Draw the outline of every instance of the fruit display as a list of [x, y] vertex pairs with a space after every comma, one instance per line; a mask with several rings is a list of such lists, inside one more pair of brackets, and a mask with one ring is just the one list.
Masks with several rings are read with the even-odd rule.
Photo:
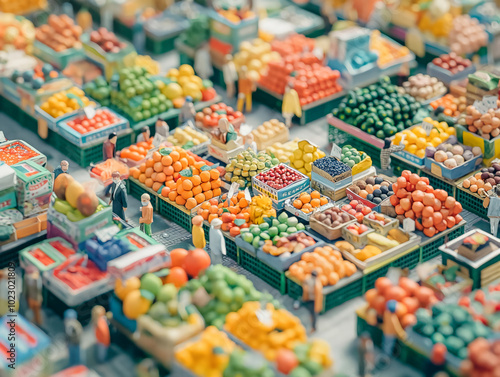
[[276, 190], [280, 190], [294, 183], [304, 179], [304, 177], [294, 170], [289, 168], [283, 164], [279, 164], [279, 165], [263, 172], [262, 172], [255, 176], [255, 179], [263, 183]]
[[154, 82], [150, 74], [148, 73], [146, 68], [136, 67], [124, 68], [119, 70], [118, 75], [119, 90], [115, 89], [111, 90], [111, 103], [132, 118], [134, 122], [145, 120], [161, 113], [165, 112], [173, 107], [173, 102], [160, 92], [160, 87], [157, 82]]
[[241, 309], [245, 302], [265, 300], [279, 305], [270, 294], [263, 294], [255, 289], [253, 283], [244, 276], [238, 274], [225, 266], [219, 265], [211, 265], [199, 279], [189, 281], [186, 286], [193, 294], [199, 287], [203, 287], [211, 297], [211, 300], [205, 305], [197, 308], [204, 318], [207, 325], [211, 325], [221, 329], [227, 320], [227, 316]]
[[97, 44], [101, 48], [107, 53], [111, 53], [115, 54], [118, 53], [127, 46], [127, 44], [119, 40], [115, 33], [112, 32], [101, 26], [98, 30], [95, 30], [90, 33], [90, 42]]
[[[472, 147], [463, 145], [456, 142], [456, 137], [450, 137], [445, 143], [441, 144], [436, 148], [432, 147], [428, 147], [426, 150], [426, 157], [434, 160], [449, 169], [453, 169], [478, 156], [481, 155], [481, 151], [478, 147], [475, 151]], [[474, 152], [479, 154], [474, 156]]]
[[247, 76], [259, 79], [261, 74], [264, 74], [270, 61], [276, 61], [281, 59], [281, 55], [271, 50], [271, 44], [259, 38], [257, 38], [251, 41], [244, 41], [240, 43], [239, 51], [234, 54], [234, 63], [236, 69], [239, 73], [244, 65], [248, 69]]
[[274, 39], [271, 43], [272, 50], [277, 52], [280, 56], [285, 57], [292, 55], [301, 53], [306, 50], [309, 51], [313, 51], [315, 47], [315, 39], [309, 38], [302, 34], [292, 34], [283, 39]]
[[[355, 217], [359, 224], [363, 222], [363, 217], [367, 215], [372, 211], [371, 208], [356, 200], [351, 200], [349, 203], [342, 206], [341, 209], [351, 215]], [[378, 190], [382, 191], [381, 188]], [[373, 200], [375, 201], [375, 197]], [[374, 190], [375, 192], [375, 187]]]
[[446, 94], [446, 95], [438, 99], [431, 102], [430, 105], [434, 110], [438, 109], [439, 107], [443, 109], [443, 114], [450, 117], [458, 117], [461, 113], [465, 111], [467, 106], [467, 101], [465, 96], [461, 96], [457, 97], [451, 94]]
[[235, 157], [231, 158], [225, 169], [226, 173], [223, 179], [227, 182], [234, 182], [238, 183], [240, 190], [252, 186], [252, 177], [257, 176], [263, 172], [278, 165], [280, 161], [276, 158], [273, 158], [265, 152], [256, 153], [250, 148]]
[[[227, 197], [227, 193], [223, 194], [220, 198], [213, 198], [203, 202], [197, 210], [197, 214], [201, 216], [210, 223], [215, 219], [220, 218], [223, 222], [221, 230], [228, 231], [236, 224], [232, 224], [236, 218], [246, 220], [238, 226], [244, 227], [242, 226], [250, 221], [250, 213], [249, 203], [245, 197], [244, 191], [238, 191], [228, 202]], [[242, 217], [238, 217], [241, 213]], [[227, 223], [227, 227], [223, 225]]]
[[[454, 127], [450, 127], [446, 122], [439, 122], [430, 118], [425, 118], [424, 121], [433, 125], [433, 127], [428, 135], [422, 126], [416, 126], [396, 134], [393, 143], [398, 146], [402, 142], [405, 146], [405, 151], [420, 158], [424, 158], [426, 155], [426, 148], [436, 148], [448, 139], [451, 135], [455, 135], [456, 132]], [[451, 142], [456, 141], [456, 137], [453, 137]], [[407, 135], [403, 141], [402, 140], [403, 135]]]
[[492, 332], [489, 328], [480, 322], [473, 319], [466, 308], [453, 304], [449, 304], [437, 303], [431, 307], [431, 314], [428, 310], [422, 309], [417, 310], [416, 315], [416, 322], [413, 328], [415, 332], [427, 338], [431, 339], [433, 343], [441, 343], [446, 346], [448, 352], [462, 359], [467, 359], [467, 346], [476, 339], [489, 337]]
[[264, 195], [254, 195], [251, 200], [250, 207], [250, 220], [252, 224], [261, 224], [266, 220], [263, 220], [267, 217], [276, 217], [276, 211], [272, 205], [272, 200], [268, 196]]
[[304, 224], [300, 223], [296, 217], [290, 216], [290, 217], [283, 211], [277, 218], [266, 217], [264, 222], [257, 224], [253, 223], [247, 228], [241, 229], [241, 236], [243, 241], [251, 245], [255, 248], [259, 248], [264, 245], [264, 242], [271, 241], [274, 246], [283, 238], [285, 238], [292, 234], [305, 230]]
[[225, 329], [237, 338], [253, 349], [260, 351], [267, 360], [272, 361], [276, 361], [279, 351], [284, 348], [292, 350], [297, 343], [305, 343], [307, 339], [306, 331], [300, 320], [284, 309], [277, 309], [270, 303], [266, 304], [265, 309], [270, 313], [272, 321], [268, 323], [264, 323], [259, 320], [257, 316], [261, 306], [261, 302], [246, 302], [241, 309], [236, 312], [227, 315]]
[[391, 63], [395, 64], [395, 62], [409, 55], [410, 51], [406, 46], [402, 46], [394, 43], [387, 38], [383, 36], [379, 30], [373, 30], [370, 37], [370, 51], [375, 51], [378, 55], [377, 64], [381, 67], [392, 64]]
[[197, 376], [204, 377], [222, 377], [225, 370], [229, 363], [230, 355], [236, 350], [237, 346], [228, 337], [225, 333], [212, 326], [208, 326], [201, 334], [200, 338], [191, 342], [181, 349], [175, 352], [175, 359], [182, 365]]
[[425, 74], [420, 73], [410, 77], [407, 81], [403, 83], [403, 88], [405, 93], [410, 95], [418, 101], [422, 102], [438, 96], [444, 95], [447, 91], [447, 90], [444, 84], [436, 78]]
[[275, 374], [268, 362], [263, 359], [257, 359], [253, 353], [237, 349], [230, 354], [228, 366], [223, 373], [223, 377], [231, 377], [235, 376], [248, 377], [256, 376], [263, 377], [273, 377]]
[[499, 341], [489, 340], [483, 338], [479, 338], [468, 344], [467, 353], [468, 358], [461, 364], [460, 369], [461, 372], [464, 376], [469, 377], [478, 376], [493, 377], [500, 372], [500, 350]]
[[86, 189], [69, 174], [61, 174], [54, 180], [54, 192], [57, 198], [53, 206], [54, 210], [65, 215], [70, 221], [75, 222], [79, 221], [105, 208], [99, 202], [99, 200], [94, 192]]
[[109, 84], [103, 76], [100, 76], [95, 79], [87, 83], [83, 87], [85, 93], [99, 102], [103, 106], [108, 106], [111, 102], [111, 88]]
[[214, 98], [216, 94], [211, 81], [209, 80], [203, 80], [198, 76], [195, 75], [193, 67], [187, 64], [183, 64], [178, 69], [174, 68], [171, 69], [167, 72], [165, 80], [158, 80], [157, 84], [161, 91], [173, 104], [175, 108], [180, 108], [184, 103], [185, 97], [190, 96], [194, 102], [199, 101], [208, 101]]
[[342, 147], [341, 161], [347, 165], [352, 169], [355, 165], [359, 163], [367, 157], [367, 154], [363, 152], [360, 152], [355, 148], [349, 145], [346, 145]]
[[16, 83], [23, 85], [35, 90], [40, 90], [45, 83], [50, 81], [59, 77], [59, 73], [52, 65], [48, 63], [42, 64], [37, 64], [33, 70], [29, 70], [22, 72], [22, 73], [16, 70], [12, 71], [11, 80]]
[[278, 372], [294, 377], [309, 377], [321, 375], [323, 371], [331, 367], [333, 363], [330, 357], [330, 345], [323, 340], [319, 339], [314, 339], [306, 343], [295, 345], [293, 352], [287, 349], [283, 349], [279, 350], [276, 360], [276, 368]]
[[315, 209], [327, 204], [331, 201], [326, 197], [321, 195], [318, 191], [315, 190], [309, 193], [305, 192], [301, 193], [297, 198], [293, 200], [292, 204], [295, 209], [301, 210], [305, 214], [312, 213]]
[[293, 167], [310, 178], [311, 178], [312, 164], [317, 160], [325, 157], [327, 155], [322, 151], [315, 145], [306, 140], [302, 140], [298, 142], [298, 147], [293, 153], [290, 157], [290, 162], [292, 167]]
[[[484, 288], [476, 290], [467, 295], [463, 295], [458, 299], [457, 303], [468, 311], [474, 319], [482, 323], [495, 331], [499, 329], [498, 313], [500, 309], [500, 297], [498, 292], [500, 291], [500, 284], [498, 280]], [[477, 233], [464, 239], [469, 245], [474, 246], [485, 244], [490, 241], [487, 237], [479, 233]], [[482, 235], [483, 239], [478, 240]]]
[[437, 57], [432, 60], [432, 63], [437, 66], [448, 71], [452, 74], [456, 74], [464, 70], [472, 65], [472, 63], [469, 59], [461, 57], [454, 52], [450, 52], [449, 54], [444, 54]]
[[85, 107], [88, 106], [96, 106], [95, 102], [91, 101], [84, 95], [84, 91], [79, 88], [75, 86], [66, 91], [62, 91], [51, 96], [40, 106], [41, 109], [54, 118], [57, 118], [65, 114], [73, 112], [80, 109], [80, 105], [77, 100], [73, 98], [70, 98], [66, 95], [71, 94], [77, 96], [83, 103]]
[[85, 134], [91, 132], [104, 128], [112, 126], [121, 121], [115, 114], [107, 109], [98, 109], [95, 111], [95, 115], [92, 119], [88, 119], [86, 115], [79, 116], [65, 123], [74, 130], [81, 134]]
[[415, 220], [415, 225], [417, 230], [423, 231], [425, 236], [430, 237], [449, 228], [451, 228], [460, 223], [463, 219], [460, 214], [462, 211], [462, 206], [453, 196], [449, 196], [445, 190], [435, 189], [430, 186], [428, 178], [419, 176], [406, 169], [393, 185], [393, 190], [395, 194], [390, 197], [390, 202], [394, 207], [399, 219], [401, 223], [405, 217]]
[[100, 163], [99, 163], [92, 167], [91, 172], [96, 176], [102, 181], [105, 182], [107, 181], [111, 183], [112, 175], [113, 172], [118, 171], [123, 180], [129, 177], [129, 170], [128, 166], [121, 162], [115, 159], [109, 159]]
[[401, 131], [413, 125], [417, 111], [421, 108], [421, 104], [408, 94], [399, 94], [396, 86], [390, 83], [390, 79], [384, 76], [378, 84], [373, 84], [363, 89], [359, 88], [350, 91], [347, 96], [343, 99], [337, 108], [333, 109], [332, 114], [341, 120], [381, 139], [392, 136]]
[[197, 112], [195, 116], [196, 126], [202, 128], [214, 128], [218, 127], [218, 123], [220, 118], [227, 118], [230, 123], [237, 127], [240, 123], [244, 121], [244, 115], [240, 112], [235, 110], [231, 107], [222, 102], [221, 102], [205, 108], [201, 111]]
[[331, 176], [331, 177], [335, 177], [343, 174], [350, 171], [350, 167], [346, 164], [340, 161], [334, 157], [329, 156], [327, 157], [323, 157], [318, 159], [313, 162], [314, 167], [325, 172]]
[[[260, 77], [259, 85], [279, 95], [283, 95], [286, 87], [291, 82], [299, 97], [301, 107], [339, 92], [343, 90], [338, 81], [340, 77], [340, 72], [324, 66], [312, 53], [303, 53], [288, 56], [281, 60], [269, 62], [267, 72]], [[292, 72], [296, 72], [296, 76], [291, 76]]]
[[[32, 52], [33, 43], [35, 36], [35, 28], [31, 21], [21, 16], [15, 16], [16, 13], [25, 13], [6, 9], [9, 6], [16, 6], [18, 2], [2, 2], [0, 16], [0, 50], [8, 51], [15, 50], [23, 50], [27, 53]], [[32, 3], [32, 0], [25, 0], [26, 4]], [[45, 3], [45, 0], [39, 0], [40, 3]]]
[[273, 256], [282, 256], [286, 257], [293, 253], [299, 253], [303, 250], [316, 244], [316, 241], [311, 237], [302, 232], [297, 232], [299, 233], [294, 233], [285, 237], [281, 237], [275, 242], [272, 240], [265, 240], [262, 247], [262, 251]]
[[163, 148], [158, 151], [154, 152], [152, 158], [148, 159], [137, 168], [130, 168], [130, 174], [137, 179], [147, 187], [151, 187], [155, 191], [161, 190], [161, 195], [166, 198], [190, 210], [207, 200], [220, 195], [222, 183], [220, 177], [220, 172], [215, 168], [211, 168], [204, 160], [196, 161], [192, 154], [188, 154], [187, 151], [179, 147]]
[[383, 226], [388, 224], [393, 221], [393, 220], [383, 215], [383, 214], [371, 212], [366, 217], [366, 219], [373, 221]]
[[466, 109], [466, 115], [465, 119], [467, 128], [470, 132], [479, 134], [483, 138], [487, 140], [497, 137], [500, 133], [500, 109], [498, 109], [500, 103], [498, 100], [496, 109], [489, 109], [483, 113], [473, 105], [468, 106]]
[[454, 18], [452, 28], [449, 35], [449, 45], [452, 51], [458, 55], [473, 53], [479, 50], [482, 46], [487, 46], [489, 38], [484, 25], [480, 23], [476, 18], [472, 18], [467, 13]]
[[26, 14], [32, 12], [45, 8], [47, 4], [47, 0], [18, 0], [14, 1], [4, 1], [0, 2], [0, 12], [7, 14], [11, 14], [12, 16]]
[[386, 277], [380, 277], [375, 282], [375, 288], [368, 290], [365, 294], [365, 298], [368, 304], [368, 310], [375, 310], [378, 316], [382, 317], [388, 301], [393, 300], [397, 301], [397, 306], [396, 313], [404, 329], [413, 325], [417, 322], [416, 312], [420, 309], [424, 312], [438, 302], [434, 293], [430, 288], [422, 287], [414, 281], [406, 277], [400, 277], [396, 286]]
[[[353, 193], [375, 205], [379, 205], [380, 203], [394, 194], [392, 190], [392, 184], [380, 177], [368, 177], [364, 179], [359, 180], [352, 185], [347, 188]], [[352, 208], [356, 208], [358, 204], [355, 206], [350, 205]]]
[[355, 235], [360, 235], [360, 236], [367, 232], [373, 230], [364, 224], [357, 223], [353, 223], [346, 226], [347, 231]]
[[82, 45], [80, 41], [80, 37], [82, 33], [82, 29], [79, 25], [75, 25], [74, 19], [65, 14], [58, 15], [52, 14], [48, 18], [47, 25], [46, 23], [37, 28], [35, 34], [36, 40], [44, 44], [57, 52], [61, 52], [71, 48], [81, 49]]
[[[462, 183], [462, 187], [480, 195], [485, 196], [486, 191], [487, 192], [500, 183], [500, 164], [494, 163], [488, 168], [483, 168], [472, 176], [466, 179]], [[477, 149], [475, 152], [478, 153]], [[473, 152], [474, 154], [474, 147]]]
[[251, 132], [257, 145], [257, 150], [264, 150], [271, 143], [273, 139], [279, 138], [281, 140], [289, 140], [289, 131], [285, 124], [281, 122], [276, 119], [272, 119], [269, 121], [264, 122]]
[[10, 166], [31, 159], [40, 155], [38, 152], [29, 147], [26, 143], [18, 141], [14, 141], [1, 146], [0, 147], [0, 161]]
[[208, 136], [202, 132], [198, 131], [191, 127], [177, 127], [172, 134], [167, 137], [167, 141], [175, 146], [179, 146], [185, 149], [189, 149], [195, 146], [208, 142], [209, 140]]
[[238, 24], [242, 21], [256, 17], [255, 13], [253, 11], [249, 10], [241, 11], [234, 8], [230, 8], [232, 9], [218, 9], [217, 12], [220, 15], [225, 18], [229, 21], [234, 24]]
[[154, 147], [152, 143], [153, 139], [152, 137], [147, 141], [139, 142], [123, 149], [119, 153], [119, 157], [123, 159], [132, 160], [130, 161], [138, 162], [144, 159], [149, 151]]
[[296, 149], [298, 149], [298, 143], [299, 139], [295, 138], [294, 140], [289, 141], [285, 143], [277, 142], [266, 148], [265, 149], [267, 153], [272, 154], [282, 163], [288, 162]]
[[312, 271], [316, 270], [318, 274], [318, 278], [323, 286], [323, 287], [335, 285], [342, 279], [353, 275], [357, 270], [356, 266], [352, 263], [344, 259], [341, 253], [330, 246], [326, 245], [321, 247], [317, 247], [311, 252], [307, 252], [302, 255], [300, 261], [295, 263], [290, 266], [289, 271], [290, 275], [298, 280], [303, 284]]

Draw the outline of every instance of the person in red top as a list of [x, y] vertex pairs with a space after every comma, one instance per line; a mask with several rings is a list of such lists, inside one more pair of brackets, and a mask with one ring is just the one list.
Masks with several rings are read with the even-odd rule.
[[109, 326], [106, 315], [106, 311], [103, 306], [95, 305], [92, 310], [92, 323], [94, 327], [96, 342], [96, 355], [98, 363], [104, 363], [106, 359], [108, 350], [110, 343], [110, 333]]

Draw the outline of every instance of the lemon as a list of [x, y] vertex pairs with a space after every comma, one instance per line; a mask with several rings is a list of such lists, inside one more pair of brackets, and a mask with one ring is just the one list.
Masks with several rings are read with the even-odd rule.
[[448, 139], [450, 135], [449, 135], [448, 131], [443, 131], [439, 134], [439, 138], [443, 141], [447, 140]]
[[312, 162], [306, 162], [304, 168], [305, 166], [306, 171], [308, 171], [308, 172], [312, 171]]
[[408, 145], [406, 148], [407, 151], [412, 154], [415, 154], [418, 148], [417, 147], [415, 144], [410, 144], [412, 145]]
[[169, 77], [178, 77], [179, 75], [179, 70], [175, 68], [171, 68], [168, 72], [166, 76]]
[[298, 160], [302, 158], [302, 151], [300, 149], [296, 149], [293, 153], [295, 158], [296, 159]]
[[450, 127], [446, 130], [446, 134], [447, 133], [450, 135], [455, 135], [456, 133], [456, 131], [454, 127]]
[[190, 76], [194, 75], [194, 71], [193, 67], [187, 64], [184, 64], [179, 67], [179, 75], [182, 76]]
[[295, 160], [293, 164], [295, 168], [299, 169], [304, 167], [304, 161], [299, 159]]
[[302, 173], [309, 176], [311, 174], [307, 172], [305, 168], [299, 168], [298, 170]]
[[434, 147], [436, 147], [442, 143], [442, 142], [441, 138], [437, 137], [436, 137], [432, 139], [431, 142]]
[[426, 137], [427, 135], [423, 128], [419, 126], [417, 126], [412, 130], [414, 134], [418, 137]]
[[425, 156], [425, 149], [418, 149], [416, 153], [415, 153], [417, 157], [422, 158], [426, 157]]
[[416, 144], [419, 149], [424, 148], [425, 148], [427, 141], [425, 138], [421, 137], [420, 136], [417, 140]]
[[313, 160], [313, 154], [311, 153], [305, 153], [304, 152], [303, 157], [304, 162], [312, 162]]
[[172, 100], [183, 96], [183, 90], [181, 86], [179, 84], [175, 83], [170, 83], [164, 88], [163, 93], [168, 99]]
[[[407, 140], [409, 144], [415, 144], [418, 138], [419, 137], [423, 135], [418, 135], [418, 137], [416, 132], [413, 133], [411, 133], [407, 136]], [[425, 131], [424, 134], [425, 136]]]

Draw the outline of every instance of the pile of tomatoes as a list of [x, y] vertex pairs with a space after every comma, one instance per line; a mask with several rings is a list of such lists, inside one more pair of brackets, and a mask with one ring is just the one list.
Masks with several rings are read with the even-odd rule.
[[304, 179], [304, 177], [294, 170], [289, 168], [282, 164], [259, 174], [255, 177], [260, 181], [277, 190], [282, 189], [292, 184], [297, 181]]
[[16, 141], [0, 147], [0, 160], [10, 166], [37, 156], [40, 155], [39, 154], [21, 142]]
[[217, 127], [220, 118], [227, 118], [229, 122], [233, 124], [236, 121], [242, 120], [243, 115], [240, 111], [236, 111], [231, 107], [222, 102], [210, 106], [205, 108], [201, 111], [197, 112], [195, 117], [195, 121], [204, 127]]
[[106, 109], [96, 109], [96, 114], [92, 119], [88, 119], [87, 116], [80, 116], [72, 120], [67, 122], [67, 125], [76, 131], [81, 134], [86, 134], [102, 128], [107, 127], [113, 125], [119, 121], [115, 114], [110, 111]]

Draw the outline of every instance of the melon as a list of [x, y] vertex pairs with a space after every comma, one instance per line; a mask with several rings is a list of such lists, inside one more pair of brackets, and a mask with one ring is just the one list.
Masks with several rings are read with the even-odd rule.
[[79, 196], [86, 192], [82, 185], [78, 182], [74, 180], [72, 182], [68, 184], [66, 188], [65, 195], [67, 201], [73, 208], [77, 208], [77, 204]]
[[83, 215], [87, 217], [93, 215], [95, 212], [99, 203], [98, 199], [95, 193], [86, 191], [81, 194], [77, 199], [77, 208]]
[[62, 200], [66, 200], [66, 192], [67, 186], [73, 182], [74, 182], [74, 180], [72, 176], [68, 174], [61, 174], [55, 179], [54, 183], [54, 187], [53, 190], [57, 197]]

